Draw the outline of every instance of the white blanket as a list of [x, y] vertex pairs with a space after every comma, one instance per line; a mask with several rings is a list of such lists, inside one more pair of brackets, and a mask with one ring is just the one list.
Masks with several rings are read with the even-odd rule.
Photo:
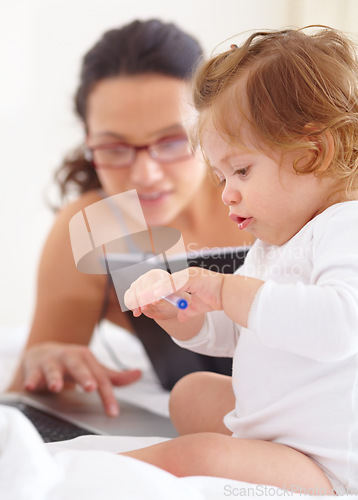
[[178, 478], [158, 468], [128, 457], [121, 456], [116, 453], [160, 442], [164, 438], [152, 438], [87, 436], [64, 442], [45, 445], [31, 423], [16, 409], [0, 405], [0, 499], [5, 500], [133, 500], [213, 500], [230, 497], [248, 497], [253, 498], [267, 496], [271, 497], [289, 495], [290, 492], [267, 486], [249, 484], [220, 478], [202, 477], [194, 477]]
[[[162, 470], [134, 459], [118, 455], [118, 453], [136, 449], [163, 441], [166, 438], [139, 437], [85, 436], [59, 443], [44, 444], [33, 425], [16, 409], [0, 405], [0, 500], [139, 500], [214, 500], [230, 498], [279, 498], [297, 495], [289, 491], [263, 485], [256, 485], [213, 477], [196, 477], [178, 478]], [[127, 387], [116, 389], [122, 398], [163, 415], [168, 415], [168, 393], [161, 388], [139, 342], [127, 333], [112, 328], [107, 324], [99, 335], [105, 335], [118, 356], [130, 367], [143, 368], [144, 376], [140, 382]], [[5, 389], [17, 364], [21, 350], [26, 340], [26, 329], [20, 328], [0, 328], [0, 392]], [[97, 333], [92, 344], [92, 349], [102, 362], [110, 366], [116, 367], [100, 341]]]

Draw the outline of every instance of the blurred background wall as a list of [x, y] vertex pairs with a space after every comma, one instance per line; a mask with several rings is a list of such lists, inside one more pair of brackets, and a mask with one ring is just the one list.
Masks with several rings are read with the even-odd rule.
[[327, 24], [354, 35], [358, 34], [358, 0], [219, 0], [215, 2], [204, 0], [182, 0], [175, 2], [168, 0], [22, 0], [0, 0], [0, 221], [1, 225], [0, 294], [0, 326], [29, 324], [34, 303], [37, 265], [45, 238], [53, 220], [53, 214], [46, 204], [46, 198], [52, 197], [53, 187], [51, 183], [53, 172], [67, 151], [81, 142], [82, 132], [72, 112], [72, 97], [76, 86], [81, 57], [98, 38], [103, 31], [124, 24], [136, 18], [145, 19], [155, 17], [174, 22], [198, 38], [208, 54], [219, 44], [230, 37], [245, 30], [271, 29], [312, 24]]

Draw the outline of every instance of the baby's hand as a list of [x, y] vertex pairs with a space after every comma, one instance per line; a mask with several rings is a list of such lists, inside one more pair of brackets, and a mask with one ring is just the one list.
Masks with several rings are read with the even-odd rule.
[[[134, 316], [138, 316], [142, 313], [153, 319], [158, 320], [177, 318], [180, 321], [185, 321], [191, 317], [214, 310], [218, 310], [222, 309], [221, 291], [224, 277], [225, 275], [196, 267], [192, 267], [187, 269], [171, 274], [159, 269], [150, 271], [139, 278], [134, 282], [124, 296], [124, 300], [127, 307], [133, 311]], [[186, 299], [188, 303], [187, 309], [180, 310], [163, 299], [166, 296], [174, 293]]]
[[135, 281], [131, 285], [124, 295], [124, 301], [126, 306], [132, 311], [134, 316], [138, 316], [142, 313], [155, 320], [160, 320], [169, 319], [177, 316], [178, 310], [177, 308], [163, 299], [163, 297], [172, 294], [176, 289], [172, 275], [165, 271], [160, 269], [154, 269], [141, 276]]

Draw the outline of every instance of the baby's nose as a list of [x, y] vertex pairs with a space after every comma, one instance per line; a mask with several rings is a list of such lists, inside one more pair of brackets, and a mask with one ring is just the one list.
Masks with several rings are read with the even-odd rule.
[[227, 206], [235, 205], [241, 201], [242, 197], [240, 192], [237, 188], [233, 188], [227, 181], [224, 188], [224, 189], [222, 193], [222, 197], [223, 203]]

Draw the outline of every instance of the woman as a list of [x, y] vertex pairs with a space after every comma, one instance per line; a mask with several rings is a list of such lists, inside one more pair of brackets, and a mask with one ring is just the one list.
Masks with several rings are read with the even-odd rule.
[[249, 245], [253, 239], [244, 233], [233, 235], [232, 224], [222, 203], [218, 189], [207, 176], [206, 167], [190, 150], [184, 127], [184, 116], [189, 107], [183, 96], [188, 88], [191, 74], [203, 55], [198, 42], [171, 24], [151, 20], [146, 22], [136, 21], [119, 29], [108, 31], [84, 57], [80, 84], [75, 97], [76, 110], [84, 125], [87, 145], [66, 159], [57, 176], [64, 197], [75, 187], [79, 195], [78, 199], [66, 205], [59, 213], [45, 245], [40, 263], [36, 307], [28, 341], [23, 359], [11, 389], [35, 391], [47, 389], [52, 392], [60, 392], [68, 381], [77, 383], [88, 391], [98, 390], [107, 415], [116, 415], [119, 408], [111, 386], [128, 384], [140, 378], [139, 370], [118, 372], [105, 368], [96, 360], [87, 347], [96, 324], [104, 318], [137, 334], [143, 342], [164, 387], [170, 389], [180, 377], [191, 371], [206, 370], [231, 373], [231, 360], [210, 358], [181, 350], [161, 331], [150, 331], [153, 322], [142, 323], [120, 309], [115, 292], [106, 276], [80, 273], [75, 266], [68, 230], [70, 218], [77, 212], [107, 196], [136, 189], [148, 226], [169, 226], [180, 230], [187, 248], [196, 249], [207, 247]]

